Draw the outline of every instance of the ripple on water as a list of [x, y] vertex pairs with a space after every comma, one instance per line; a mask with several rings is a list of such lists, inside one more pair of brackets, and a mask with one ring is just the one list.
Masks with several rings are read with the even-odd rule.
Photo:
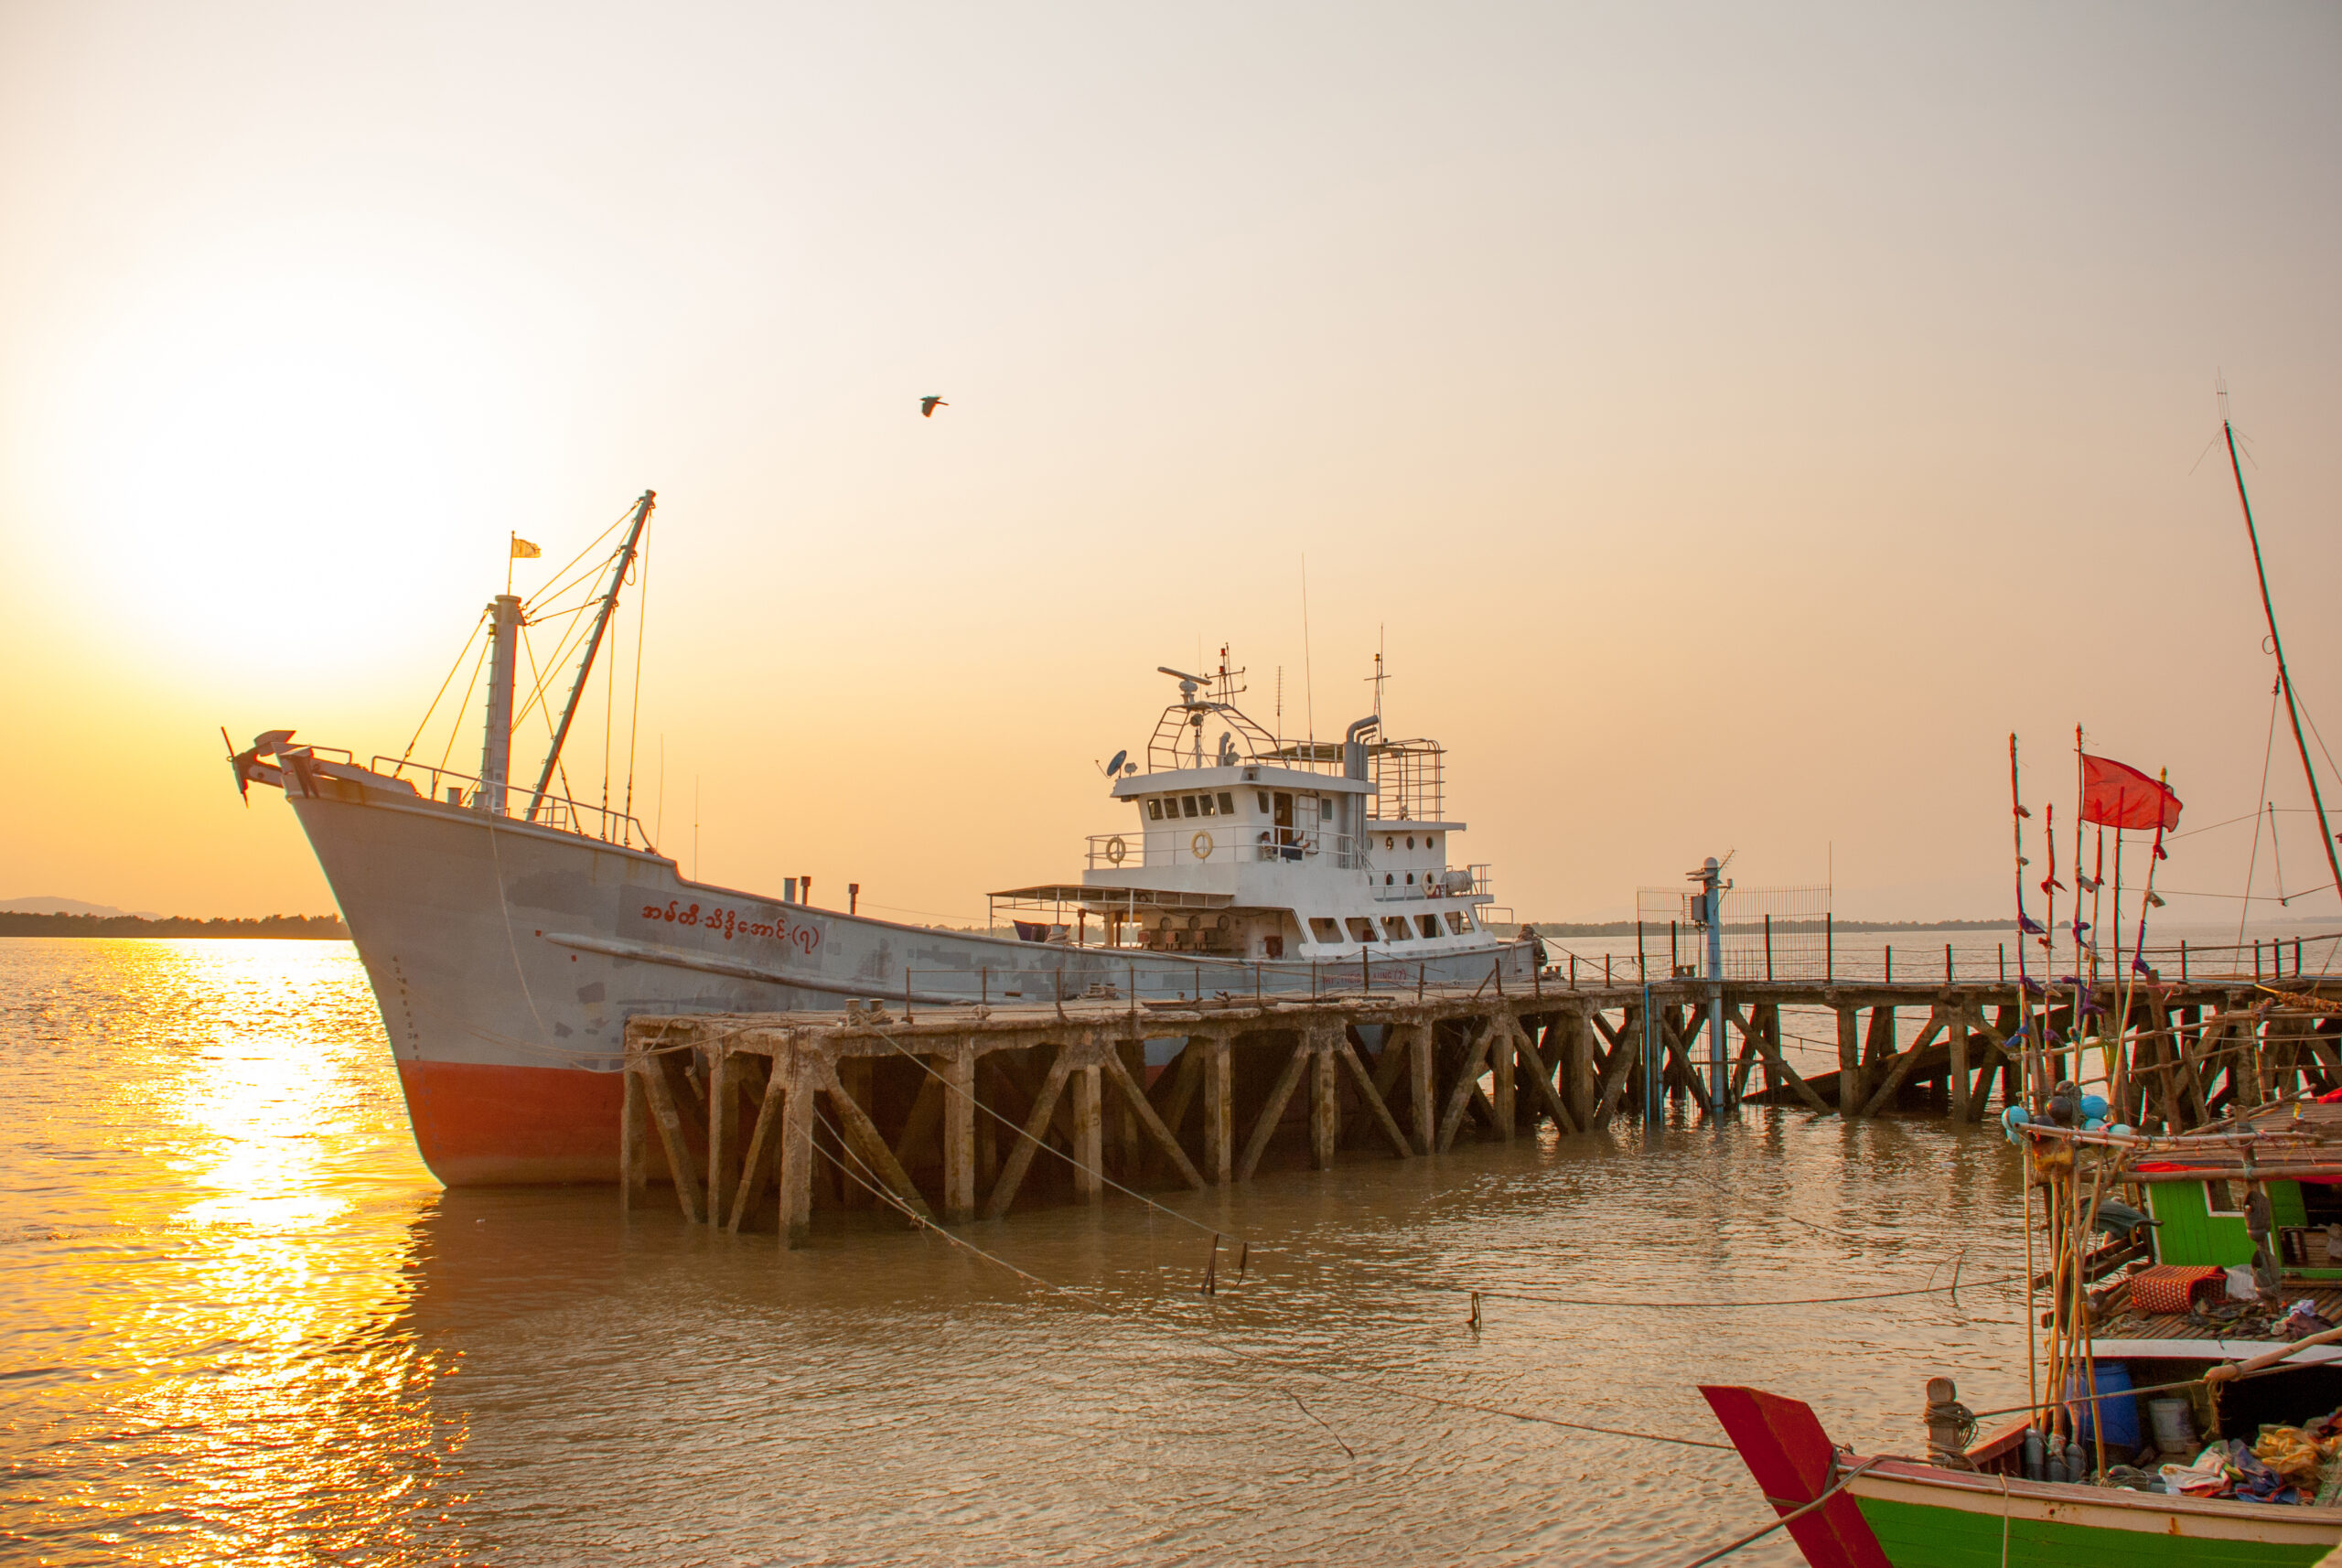
[[[1516, 1421], [1464, 1403], [1715, 1440], [1697, 1381], [1752, 1381], [1810, 1398], [1842, 1438], [1908, 1447], [1923, 1378], [1949, 1370], [1974, 1403], [2022, 1391], [2022, 1330], [2006, 1292], [1720, 1311], [1491, 1298], [1471, 1331], [1465, 1290], [1599, 1302], [1772, 1302], [1919, 1283], [1964, 1249], [1968, 1279], [2003, 1272], [2016, 1232], [2012, 1156], [1994, 1137], [1891, 1120], [1845, 1126], [1764, 1111], [1725, 1132], [1633, 1133], [1266, 1176], [1245, 1193], [1176, 1199], [1203, 1228], [1252, 1240], [1245, 1281], [1200, 1297], [1206, 1231], [1126, 1202], [1035, 1213], [970, 1232], [979, 1244], [1078, 1295], [1038, 1291], [949, 1243], [867, 1219], [825, 1226], [810, 1251], [782, 1256], [768, 1238], [695, 1234], [666, 1212], [623, 1217], [608, 1190], [442, 1192], [416, 1160], [371, 993], [347, 945], [301, 942], [0, 940], [0, 1541], [50, 1563], [591, 1562], [607, 1558], [706, 1563], [1675, 1563], [1767, 1517], [1735, 1456]], [[1737, 1561], [1797, 1562], [1777, 1538]]]

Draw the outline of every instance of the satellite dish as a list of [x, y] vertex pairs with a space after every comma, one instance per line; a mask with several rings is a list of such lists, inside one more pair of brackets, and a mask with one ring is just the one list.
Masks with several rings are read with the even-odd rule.
[[1106, 767], [1105, 771], [1110, 778], [1119, 775], [1122, 771], [1128, 756], [1127, 750], [1119, 750]]

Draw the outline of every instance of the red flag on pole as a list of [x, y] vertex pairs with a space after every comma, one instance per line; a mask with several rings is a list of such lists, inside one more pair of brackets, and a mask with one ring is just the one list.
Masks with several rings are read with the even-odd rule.
[[2175, 828], [2184, 805], [2171, 789], [2157, 779], [2120, 762], [2084, 754], [2083, 821], [2121, 829], [2152, 830], [2159, 827], [2167, 832]]

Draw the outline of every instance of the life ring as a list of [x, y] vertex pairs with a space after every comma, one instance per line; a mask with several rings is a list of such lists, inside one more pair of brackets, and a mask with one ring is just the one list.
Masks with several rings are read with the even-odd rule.
[[1190, 845], [1192, 854], [1199, 860], [1209, 859], [1213, 850], [1212, 835], [1209, 832], [1199, 831], [1193, 835]]
[[1123, 838], [1118, 834], [1109, 839], [1104, 851], [1106, 857], [1112, 865], [1119, 866], [1126, 857], [1127, 850]]

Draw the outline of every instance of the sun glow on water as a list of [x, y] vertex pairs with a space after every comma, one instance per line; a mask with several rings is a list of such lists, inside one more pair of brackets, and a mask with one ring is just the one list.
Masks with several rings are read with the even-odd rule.
[[[9, 1069], [16, 1112], [49, 1131], [39, 1160], [7, 1176], [39, 1193], [38, 1219], [0, 1268], [0, 1354], [19, 1374], [20, 1412], [3, 1433], [19, 1477], [0, 1498], [0, 1530], [32, 1517], [81, 1519], [117, 1561], [312, 1563], [320, 1548], [400, 1559], [399, 1497], [418, 1483], [406, 1458], [454, 1441], [429, 1402], [440, 1365], [413, 1346], [403, 1271], [414, 1218], [436, 1195], [400, 1132], [397, 1090], [359, 965], [344, 943], [18, 941], [0, 951], [0, 1065]], [[111, 1456], [102, 1468], [75, 1465], [72, 1456], [95, 1442]]]

